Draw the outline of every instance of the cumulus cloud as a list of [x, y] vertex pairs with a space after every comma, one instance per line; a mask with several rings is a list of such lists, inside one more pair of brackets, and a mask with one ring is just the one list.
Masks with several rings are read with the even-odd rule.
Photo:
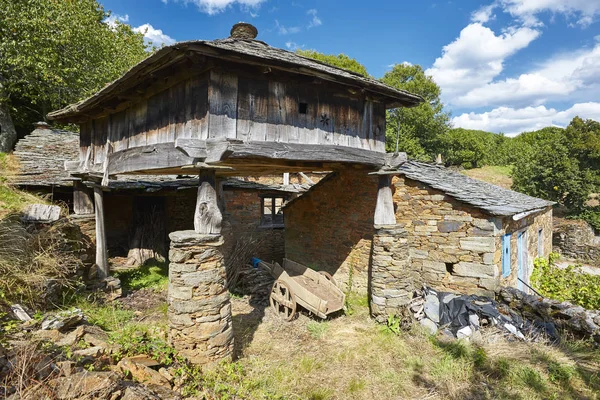
[[565, 127], [576, 116], [586, 119], [591, 119], [600, 120], [600, 103], [596, 102], [589, 102], [585, 103], [578, 103], [565, 110], [559, 111], [553, 108], [547, 108], [542, 105], [535, 107], [526, 107], [518, 109], [507, 107], [499, 107], [487, 112], [479, 113], [467, 113], [454, 117], [452, 121], [454, 126], [469, 129], [473, 129], [505, 133], [509, 136], [514, 136], [522, 132], [535, 130], [550, 126], [556, 126]]
[[147, 45], [159, 47], [163, 45], [167, 46], [175, 43], [176, 41], [171, 37], [166, 34], [160, 29], [155, 29], [151, 24], [147, 23], [140, 26], [133, 28], [133, 31], [139, 33], [143, 33], [145, 41]]
[[470, 90], [451, 99], [453, 105], [464, 107], [502, 106], [523, 106], [527, 104], [539, 105], [552, 100], [564, 100], [572, 96], [590, 96], [589, 100], [597, 99], [596, 92], [600, 85], [600, 43], [593, 48], [581, 50], [560, 54], [549, 59], [536, 68], [515, 78], [507, 78], [503, 80], [488, 83]]
[[451, 103], [453, 99], [465, 94], [471, 90], [485, 85], [489, 83], [502, 72], [504, 60], [518, 51], [526, 47], [540, 35], [539, 31], [528, 27], [512, 28], [498, 35], [489, 28], [484, 26], [480, 23], [472, 23], [464, 28], [457, 39], [443, 48], [441, 57], [437, 58], [432, 67], [425, 72], [433, 76], [436, 82], [442, 87], [445, 99]]
[[596, 0], [500, 0], [500, 3], [504, 10], [520, 20], [525, 24], [529, 26], [539, 26], [544, 24], [538, 19], [537, 15], [543, 12], [549, 12], [557, 14], [563, 14], [570, 18], [575, 18], [578, 25], [586, 27], [596, 20], [600, 13], [600, 1]]
[[322, 21], [321, 20], [318, 16], [318, 11], [315, 9], [311, 9], [307, 11], [307, 14], [312, 17], [307, 27], [309, 29], [315, 27], [321, 26], [322, 25]]
[[161, 0], [167, 5], [168, 1], [175, 2], [180, 2], [186, 4], [194, 4], [198, 7], [200, 11], [206, 13], [210, 15], [214, 15], [224, 11], [235, 4], [239, 4], [242, 8], [250, 10], [258, 8], [265, 0]]

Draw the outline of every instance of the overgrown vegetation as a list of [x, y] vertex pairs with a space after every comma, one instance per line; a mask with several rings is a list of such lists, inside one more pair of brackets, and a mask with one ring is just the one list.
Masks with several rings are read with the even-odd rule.
[[66, 221], [60, 221], [51, 226], [47, 226], [39, 228], [23, 226], [17, 214], [0, 220], [0, 288], [0, 294], [8, 301], [22, 303], [37, 309], [56, 305], [63, 290], [75, 286], [78, 282], [75, 272], [83, 266], [79, 256], [81, 251], [85, 251], [87, 244], [80, 234], [79, 228]]
[[556, 266], [555, 261], [560, 256], [553, 252], [548, 259], [539, 257], [534, 260], [534, 270], [532, 273], [531, 280], [533, 287], [543, 295], [547, 297], [562, 301], [568, 301], [588, 309], [596, 310], [600, 309], [600, 276], [577, 272], [576, 270], [578, 266], [574, 265], [569, 266], [563, 269]]

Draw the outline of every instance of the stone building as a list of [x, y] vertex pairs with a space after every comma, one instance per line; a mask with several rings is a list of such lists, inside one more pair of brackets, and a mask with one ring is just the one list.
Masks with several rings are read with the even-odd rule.
[[476, 180], [442, 167], [408, 160], [396, 170], [384, 172], [391, 178], [393, 204], [396, 223], [383, 226], [373, 226], [380, 175], [358, 174], [351, 170], [339, 171], [324, 179], [302, 196], [290, 202], [284, 209], [286, 224], [286, 256], [299, 262], [330, 272], [347, 287], [350, 282], [353, 290], [370, 294], [372, 313], [376, 316], [393, 314], [412, 297], [412, 291], [424, 284], [447, 291], [493, 295], [500, 285], [518, 287], [526, 290], [535, 257], [548, 255], [552, 248], [552, 203]]
[[[187, 220], [178, 225], [169, 220], [170, 258], [169, 306], [170, 336], [174, 346], [196, 363], [207, 364], [232, 357], [231, 309], [224, 281], [226, 261], [234, 247], [235, 236], [227, 234], [228, 220], [255, 230], [257, 217], [270, 230], [280, 229], [283, 217], [286, 257], [311, 268], [328, 271], [339, 277], [339, 284], [370, 294], [373, 314], [377, 317], [393, 313], [410, 298], [412, 289], [423, 283], [456, 291], [491, 293], [502, 282], [517, 286], [517, 275], [526, 283], [536, 244], [540, 255], [550, 251], [551, 203], [492, 186], [428, 164], [407, 162], [406, 153], [390, 154], [385, 153], [386, 110], [420, 105], [422, 98], [378, 81], [274, 47], [256, 39], [258, 30], [247, 23], [234, 24], [229, 38], [210, 41], [191, 41], [163, 47], [93, 96], [48, 115], [49, 119], [80, 125], [79, 157], [64, 164], [74, 180], [74, 211], [79, 214], [94, 207], [96, 227], [96, 261], [100, 278], [109, 273], [107, 257], [107, 226], [119, 211], [109, 211], [112, 181], [124, 175], [194, 176], [195, 196], [194, 212], [173, 212]], [[312, 172], [331, 173], [308, 191], [284, 205], [286, 190], [262, 197], [260, 208], [256, 208], [258, 194], [226, 195], [232, 177]], [[134, 211], [147, 206], [134, 203]]]

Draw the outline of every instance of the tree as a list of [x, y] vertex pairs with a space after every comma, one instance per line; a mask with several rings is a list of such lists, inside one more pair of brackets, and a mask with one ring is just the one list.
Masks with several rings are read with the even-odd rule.
[[427, 76], [420, 65], [396, 64], [391, 71], [385, 73], [381, 81], [386, 84], [421, 96], [425, 101], [417, 107], [409, 108], [399, 108], [387, 113], [386, 147], [388, 151], [395, 151], [398, 134], [402, 143], [411, 143], [412, 147], [404, 148], [399, 146], [399, 151], [406, 151], [412, 158], [433, 159], [440, 148], [439, 138], [450, 128], [449, 115], [443, 109], [443, 104], [440, 99], [441, 89], [433, 80], [431, 76]]
[[497, 145], [496, 134], [489, 132], [459, 128], [450, 129], [439, 137], [440, 151], [446, 164], [463, 166], [465, 168], [476, 168], [490, 163], [492, 154], [495, 152]]
[[320, 53], [314, 50], [303, 50], [299, 49], [295, 52], [302, 56], [316, 60], [326, 64], [354, 72], [363, 76], [368, 77], [369, 75], [365, 67], [356, 60], [344, 54], [334, 55], [328, 55]]
[[[523, 138], [515, 138], [531, 145], [517, 158], [513, 174], [513, 188], [531, 195], [556, 201], [566, 206], [572, 215], [586, 216], [586, 219], [594, 220], [600, 223], [600, 209], [596, 209], [588, 205], [589, 195], [600, 191], [600, 123], [590, 120], [585, 121], [576, 116], [566, 129], [548, 128], [538, 131], [523, 134]], [[595, 227], [600, 230], [600, 225]]]
[[104, 22], [109, 15], [96, 0], [63, 1], [59, 0], [0, 0], [0, 75], [4, 80], [5, 95], [1, 100], [8, 105], [19, 134], [29, 132], [33, 121], [44, 119], [47, 112], [77, 101], [90, 95], [118, 77], [132, 66], [147, 56], [142, 34], [133, 32], [130, 26], [116, 22], [110, 25]]

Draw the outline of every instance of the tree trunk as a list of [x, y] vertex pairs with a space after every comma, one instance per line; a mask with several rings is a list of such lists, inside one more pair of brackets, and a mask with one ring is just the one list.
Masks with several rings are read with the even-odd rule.
[[0, 152], [4, 152], [7, 153], [13, 150], [13, 148], [17, 140], [17, 135], [12, 119], [10, 115], [8, 103], [5, 100], [5, 96], [4, 89], [0, 81]]

